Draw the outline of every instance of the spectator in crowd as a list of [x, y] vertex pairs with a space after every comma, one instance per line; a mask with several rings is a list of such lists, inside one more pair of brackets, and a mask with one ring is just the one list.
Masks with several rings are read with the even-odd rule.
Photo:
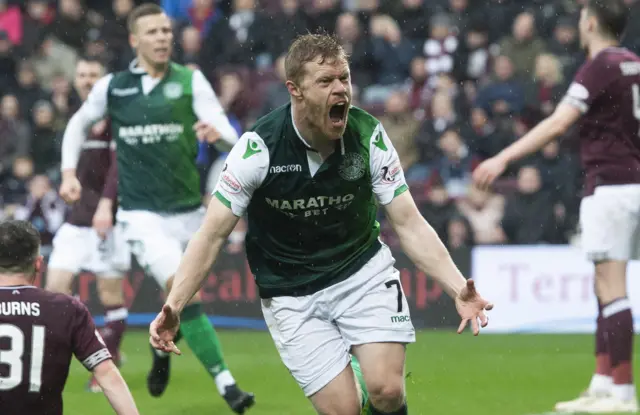
[[525, 99], [522, 83], [515, 76], [512, 59], [505, 55], [501, 55], [496, 58], [494, 64], [494, 79], [479, 91], [476, 103], [476, 105], [482, 108], [489, 114], [496, 115], [519, 114], [524, 107]]
[[48, 177], [43, 175], [36, 175], [30, 181], [28, 185], [28, 195], [25, 203], [17, 207], [13, 215], [13, 219], [29, 221], [39, 231], [43, 248], [50, 247], [55, 233], [64, 221], [64, 217], [66, 209], [65, 203], [59, 197], [56, 190], [52, 187]]
[[50, 33], [44, 32], [41, 36], [36, 52], [32, 55], [31, 62], [36, 73], [39, 84], [46, 90], [50, 91], [52, 87], [53, 78], [60, 73], [64, 74], [67, 79], [72, 80], [74, 75], [78, 54], [75, 49], [61, 42]]
[[475, 90], [475, 83], [485, 79], [489, 73], [491, 66], [491, 56], [488, 27], [485, 21], [480, 20], [476, 20], [470, 22], [461, 38], [461, 43], [455, 56], [455, 74], [458, 79]]
[[265, 115], [280, 106], [289, 102], [290, 98], [289, 92], [285, 84], [286, 80], [285, 65], [285, 59], [286, 55], [283, 54], [276, 59], [275, 66], [275, 72], [277, 79], [277, 81], [270, 84], [267, 89], [260, 113], [260, 116]]
[[553, 35], [548, 44], [548, 52], [554, 56], [559, 60], [563, 73], [563, 78], [570, 80], [583, 60], [583, 53], [580, 47], [577, 26], [577, 22], [572, 17], [563, 17], [558, 20], [553, 32]]
[[71, 48], [77, 53], [81, 53], [85, 41], [85, 37], [91, 26], [86, 13], [82, 6], [80, 0], [58, 0], [58, 10], [55, 18], [51, 25], [51, 32], [58, 41]]
[[527, 80], [533, 76], [532, 70], [537, 56], [545, 52], [545, 42], [535, 34], [535, 17], [533, 13], [529, 12], [524, 12], [519, 14], [513, 23], [512, 35], [504, 39], [500, 45], [501, 54], [508, 57], [514, 65], [515, 75]]
[[372, 57], [375, 69], [374, 84], [364, 89], [362, 98], [364, 102], [370, 104], [378, 102], [384, 102], [393, 90], [400, 88], [409, 75], [409, 66], [415, 54], [415, 49], [409, 40], [403, 37], [397, 22], [387, 15], [380, 15], [371, 19], [370, 31], [372, 38]]
[[426, 0], [402, 0], [400, 1], [388, 2], [388, 14], [397, 22], [402, 22], [401, 27], [403, 36], [409, 40], [418, 48], [422, 47], [426, 33], [428, 33], [429, 13]]
[[473, 230], [467, 218], [461, 215], [456, 215], [451, 218], [447, 224], [445, 244], [446, 244], [448, 250], [452, 251], [471, 248], [475, 245]]
[[550, 201], [549, 192], [543, 190], [540, 172], [536, 167], [529, 165], [521, 168], [518, 174], [517, 191], [508, 198], [506, 202], [504, 215], [501, 226], [508, 243], [521, 245], [547, 243], [559, 243], [559, 230], [556, 225], [554, 206]]
[[21, 46], [22, 57], [29, 57], [33, 55], [41, 41], [43, 34], [47, 29], [48, 25], [52, 22], [55, 15], [55, 10], [50, 4], [49, 0], [26, 0], [26, 14], [23, 15], [23, 32]]
[[269, 20], [272, 33], [278, 33], [278, 36], [269, 36], [266, 41], [267, 45], [267, 51], [272, 61], [278, 57], [286, 53], [290, 45], [297, 36], [306, 33], [308, 25], [307, 18], [300, 4], [300, 0], [279, 0], [280, 13], [269, 16]]
[[219, 19], [212, 24], [203, 42], [208, 46], [202, 51], [200, 64], [206, 74], [213, 74], [217, 68], [228, 66], [255, 67], [254, 57], [266, 51], [267, 47], [266, 39], [268, 39], [266, 17], [261, 12], [256, 10], [256, 0], [234, 0], [232, 13], [228, 18]]
[[7, 90], [15, 85], [16, 63], [14, 47], [10, 41], [8, 33], [0, 28], [0, 90]]
[[124, 56], [129, 62], [133, 57], [131, 54], [128, 41], [127, 16], [133, 8], [135, 4], [133, 0], [112, 0], [112, 15], [106, 18], [104, 24], [100, 30], [100, 35], [104, 42], [115, 57]]
[[505, 242], [505, 237], [500, 224], [503, 217], [505, 201], [504, 196], [480, 189], [472, 185], [470, 186], [466, 195], [457, 201], [457, 207], [460, 213], [466, 217], [469, 222], [476, 243], [481, 244], [499, 244]]
[[4, 31], [8, 39], [12, 45], [20, 45], [22, 41], [23, 24], [22, 13], [19, 6], [14, 4], [10, 4], [8, 0], [0, 0], [0, 31]]
[[423, 216], [429, 223], [437, 233], [442, 240], [446, 241], [447, 229], [449, 221], [455, 216], [459, 214], [454, 202], [450, 197], [444, 184], [437, 178], [433, 180], [425, 201], [419, 204], [418, 208]]
[[19, 101], [21, 110], [20, 115], [25, 117], [31, 113], [31, 110], [36, 102], [42, 99], [46, 99], [48, 95], [42, 88], [38, 80], [32, 63], [28, 61], [21, 61], [18, 66], [18, 72], [16, 76], [17, 80], [17, 86], [14, 91], [15, 94]]
[[32, 137], [30, 156], [34, 162], [35, 170], [35, 174], [57, 174], [57, 170], [60, 160], [60, 155], [61, 139], [60, 134], [55, 129], [55, 114], [53, 105], [48, 101], [43, 100], [36, 103], [33, 109], [33, 115], [34, 127]]
[[0, 178], [5, 173], [11, 170], [13, 163], [16, 158], [25, 156], [29, 153], [31, 145], [31, 132], [28, 124], [20, 118], [20, 109], [18, 99], [13, 95], [4, 95], [0, 103]]
[[8, 218], [12, 217], [17, 207], [25, 203], [28, 195], [28, 183], [33, 176], [34, 169], [33, 162], [29, 157], [17, 157], [13, 164], [10, 173], [6, 175], [3, 181], [2, 191], [0, 193], [0, 198], [4, 204], [3, 216]]
[[458, 122], [454, 108], [452, 99], [446, 92], [438, 91], [433, 97], [431, 104], [431, 113], [422, 124], [416, 136], [416, 140], [419, 145], [420, 157], [423, 162], [428, 162], [434, 159], [440, 154], [437, 141], [444, 131]]
[[460, 135], [458, 128], [454, 126], [447, 129], [440, 138], [438, 144], [443, 155], [434, 163], [435, 171], [442, 180], [446, 188], [449, 195], [453, 198], [457, 198], [464, 195], [471, 182], [471, 173], [475, 165], [475, 158]]
[[524, 85], [525, 97], [525, 106], [527, 110], [526, 118], [528, 126], [534, 126], [540, 121], [550, 115], [564, 95], [566, 91], [566, 85], [564, 81], [562, 69], [560, 62], [554, 55], [545, 53], [538, 56], [535, 63], [533, 79]]
[[372, 46], [369, 40], [363, 32], [360, 22], [355, 14], [350, 12], [345, 12], [338, 17], [336, 28], [336, 34], [345, 50], [350, 56], [350, 67], [352, 84], [364, 86], [371, 84], [373, 80], [373, 74], [371, 69], [373, 65], [372, 54]]
[[437, 15], [430, 21], [430, 35], [424, 44], [423, 49], [423, 53], [426, 58], [427, 72], [430, 81], [435, 82], [438, 75], [444, 73], [446, 74], [452, 72], [454, 68], [455, 55], [458, 49], [459, 43], [457, 36], [454, 32], [450, 18], [446, 15]]
[[199, 63], [202, 43], [202, 38], [197, 28], [193, 26], [185, 26], [182, 30], [179, 41], [179, 47], [175, 49], [179, 56], [178, 61], [185, 63]]
[[309, 0], [307, 8], [308, 29], [312, 32], [323, 30], [331, 33], [335, 33], [336, 25], [338, 16], [343, 12], [343, 9], [340, 0]]
[[420, 124], [413, 115], [408, 106], [407, 97], [405, 93], [399, 91], [391, 94], [385, 104], [385, 115], [381, 116], [379, 119], [393, 144], [398, 154], [403, 171], [408, 182], [425, 182], [428, 178], [428, 168], [424, 165], [418, 163], [419, 157], [415, 140], [415, 136]]

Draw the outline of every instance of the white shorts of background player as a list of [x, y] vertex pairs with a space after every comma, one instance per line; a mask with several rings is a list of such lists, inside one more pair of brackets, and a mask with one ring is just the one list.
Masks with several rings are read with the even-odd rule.
[[117, 223], [106, 239], [102, 240], [94, 229], [89, 227], [81, 227], [64, 222], [57, 232], [53, 240], [53, 248], [48, 263], [48, 268], [66, 271], [76, 274], [84, 270], [92, 273], [101, 278], [121, 278], [131, 268], [131, 259], [129, 247], [123, 236], [121, 225]]
[[183, 252], [192, 236], [199, 228], [204, 218], [206, 208], [202, 207], [191, 211], [173, 214], [161, 214], [148, 211], [136, 210], [126, 211], [120, 209], [117, 213], [117, 221], [123, 224], [123, 236], [129, 242], [131, 251], [141, 265], [158, 283], [164, 289], [168, 280], [174, 275], [178, 268]]
[[623, 261], [640, 259], [640, 185], [636, 184], [628, 185], [613, 185], [596, 187], [594, 194], [583, 198], [580, 206], [581, 248], [589, 260], [596, 262], [606, 260], [619, 260]]
[[350, 278], [313, 294], [299, 297], [277, 297], [262, 300], [262, 310], [268, 327], [283, 362], [308, 397], [319, 391], [342, 372], [350, 363], [349, 351], [352, 346], [380, 342], [394, 342], [406, 344], [415, 342], [415, 331], [411, 322], [408, 304], [401, 286], [399, 272], [393, 267], [394, 261], [390, 251], [384, 244], [382, 249], [362, 268]]

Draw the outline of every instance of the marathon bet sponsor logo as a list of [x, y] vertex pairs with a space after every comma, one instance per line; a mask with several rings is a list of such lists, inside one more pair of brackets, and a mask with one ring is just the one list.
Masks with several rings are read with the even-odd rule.
[[394, 323], [399, 323], [410, 322], [410, 317], [407, 315], [401, 315], [397, 316], [391, 316], [391, 322]]
[[118, 131], [119, 137], [125, 142], [130, 145], [145, 144], [150, 144], [157, 143], [161, 141], [175, 141], [184, 133], [184, 127], [182, 124], [174, 123], [167, 123], [165, 124], [153, 124], [145, 125], [121, 126]]
[[288, 216], [293, 218], [292, 213], [297, 216], [298, 211], [304, 211], [304, 213], [300, 212], [305, 217], [326, 215], [329, 209], [332, 208], [343, 210], [351, 204], [355, 197], [353, 194], [345, 194], [347, 195], [329, 196], [318, 196], [305, 199], [283, 200], [265, 198], [267, 204], [273, 208], [277, 209]]
[[300, 164], [290, 164], [292, 165], [271, 166], [269, 170], [269, 172], [275, 174], [293, 172], [302, 172], [302, 168]]

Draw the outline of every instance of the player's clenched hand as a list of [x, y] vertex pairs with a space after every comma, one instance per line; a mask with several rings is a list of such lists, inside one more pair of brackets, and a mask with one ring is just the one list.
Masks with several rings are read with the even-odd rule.
[[113, 214], [111, 205], [109, 203], [108, 205], [101, 202], [98, 206], [92, 220], [92, 225], [100, 237], [104, 239], [113, 226]]
[[479, 319], [481, 327], [486, 327], [488, 323], [488, 318], [485, 312], [492, 309], [493, 305], [481, 297], [477, 292], [473, 280], [467, 280], [466, 286], [459, 293], [455, 300], [456, 308], [462, 320], [457, 332], [459, 334], [463, 332], [466, 327], [468, 322], [471, 322], [472, 329], [474, 335], [478, 335], [480, 331], [478, 321]]
[[498, 156], [487, 159], [481, 163], [473, 172], [473, 179], [475, 183], [479, 188], [484, 189], [488, 188], [507, 168], [507, 162]]
[[59, 193], [63, 200], [68, 203], [75, 203], [80, 199], [82, 187], [77, 177], [75, 176], [66, 176], [64, 177], [60, 186]]
[[156, 349], [169, 353], [174, 353], [181, 356], [181, 352], [173, 342], [179, 328], [180, 320], [178, 313], [167, 304], [165, 304], [161, 311], [151, 324], [150, 327], [150, 344]]
[[203, 142], [214, 143], [220, 139], [221, 135], [219, 131], [213, 126], [202, 121], [199, 121], [194, 124], [193, 128], [199, 141]]

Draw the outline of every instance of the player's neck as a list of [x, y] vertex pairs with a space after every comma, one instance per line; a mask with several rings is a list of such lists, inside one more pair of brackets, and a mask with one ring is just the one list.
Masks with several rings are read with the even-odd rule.
[[293, 121], [300, 134], [302, 139], [313, 149], [317, 151], [324, 160], [335, 151], [335, 142], [329, 139], [310, 123], [308, 121], [299, 109], [294, 106], [293, 109]]
[[22, 274], [0, 274], [0, 287], [24, 286], [28, 286], [33, 285], [33, 281], [30, 280], [26, 275]]
[[166, 73], [168, 68], [168, 64], [164, 65], [155, 66], [146, 61], [142, 57], [138, 56], [137, 59], [137, 65], [144, 70], [146, 74], [153, 78], [162, 78]]
[[589, 58], [592, 59], [596, 56], [603, 50], [611, 47], [615, 47], [619, 46], [619, 42], [611, 39], [601, 38], [596, 38], [590, 43], [589, 48]]

